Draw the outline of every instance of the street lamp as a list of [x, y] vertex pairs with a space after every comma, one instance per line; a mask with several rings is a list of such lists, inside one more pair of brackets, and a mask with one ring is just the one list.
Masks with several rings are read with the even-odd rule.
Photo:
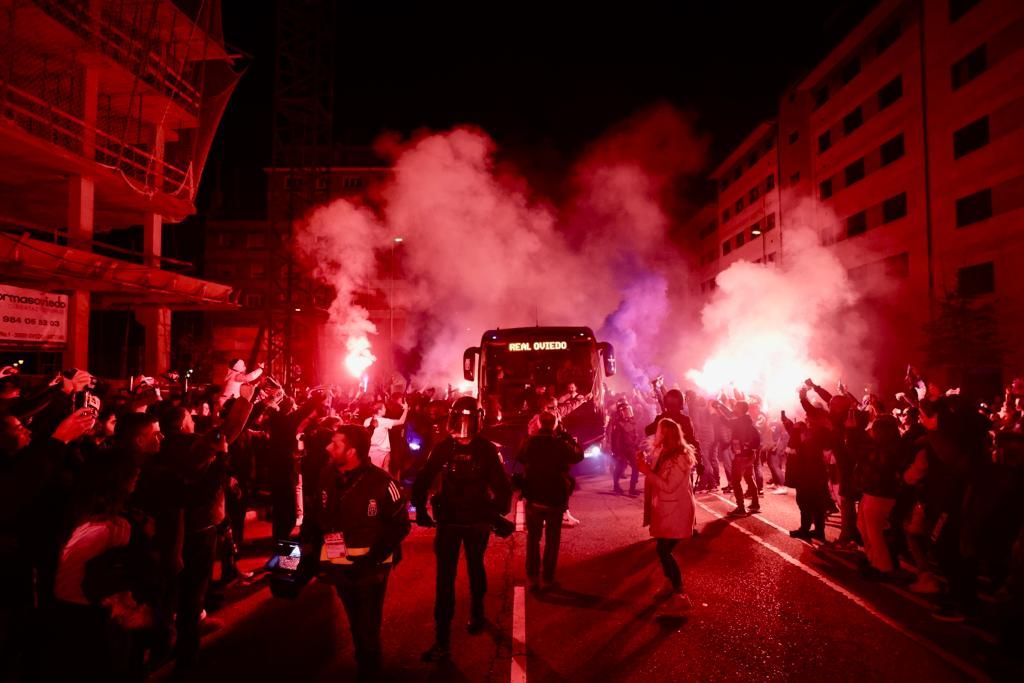
[[395, 274], [396, 268], [395, 251], [397, 246], [403, 242], [403, 237], [394, 237], [392, 241], [391, 248], [390, 281], [389, 308], [389, 339], [390, 351], [389, 374], [388, 382], [390, 388], [390, 383], [393, 377], [395, 363], [394, 326]]

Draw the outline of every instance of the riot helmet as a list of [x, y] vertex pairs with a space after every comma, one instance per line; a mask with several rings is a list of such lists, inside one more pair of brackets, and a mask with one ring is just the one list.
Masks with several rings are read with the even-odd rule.
[[479, 407], [475, 398], [468, 396], [457, 399], [453, 404], [449, 413], [447, 430], [450, 435], [458, 439], [471, 439], [479, 433], [482, 420], [482, 411]]

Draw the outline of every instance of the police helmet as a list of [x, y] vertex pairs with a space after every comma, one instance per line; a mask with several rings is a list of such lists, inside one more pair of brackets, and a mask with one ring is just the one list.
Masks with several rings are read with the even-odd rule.
[[472, 438], [479, 433], [482, 421], [482, 412], [475, 398], [467, 396], [457, 399], [453, 404], [449, 413], [447, 431], [452, 437], [467, 439]]

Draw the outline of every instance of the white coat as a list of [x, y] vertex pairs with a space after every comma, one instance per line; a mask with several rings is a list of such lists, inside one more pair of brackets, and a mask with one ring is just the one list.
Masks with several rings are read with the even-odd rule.
[[680, 453], [677, 457], [666, 458], [662, 456], [653, 466], [654, 471], [646, 475], [645, 485], [644, 518], [644, 526], [649, 526], [651, 536], [655, 538], [682, 539], [690, 538], [694, 531], [696, 502], [693, 494], [691, 480], [691, 469], [684, 454]]

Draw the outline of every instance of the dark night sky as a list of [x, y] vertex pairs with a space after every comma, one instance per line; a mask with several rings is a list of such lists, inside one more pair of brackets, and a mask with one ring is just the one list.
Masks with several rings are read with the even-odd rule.
[[[613, 11], [556, 18], [541, 8], [529, 10], [518, 2], [507, 16], [384, 15], [338, 9], [335, 128], [337, 141], [351, 145], [367, 144], [386, 129], [407, 133], [422, 128], [441, 129], [465, 122], [483, 127], [523, 167], [563, 164], [613, 124], [649, 104], [664, 100], [697, 113], [699, 127], [712, 136], [712, 162], [727, 153], [760, 119], [773, 115], [780, 90], [812, 66], [867, 11], [868, 1], [791, 0], [787, 2], [691, 2], [685, 10], [645, 10], [618, 3]], [[258, 169], [268, 163], [270, 148], [270, 113], [274, 64], [274, 12], [254, 12], [252, 0], [223, 0], [223, 20], [227, 43], [253, 56], [222, 123], [209, 173], [213, 175], [219, 162], [226, 168]]]

